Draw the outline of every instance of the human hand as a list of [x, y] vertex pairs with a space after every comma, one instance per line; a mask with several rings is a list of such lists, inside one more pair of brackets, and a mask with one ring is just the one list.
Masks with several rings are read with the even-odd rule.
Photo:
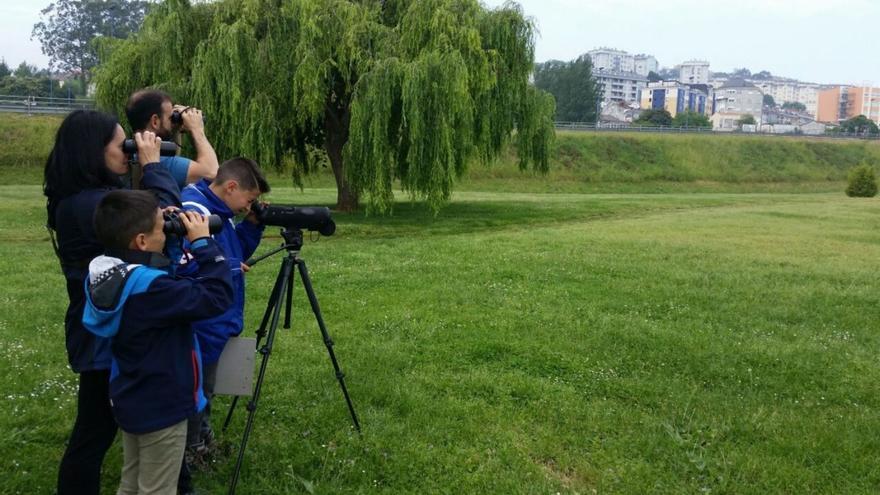
[[251, 269], [251, 267], [243, 262], [240, 262], [241, 271], [244, 273], [246, 273], [250, 271]]
[[253, 205], [255, 203], [260, 205], [261, 209], [265, 209], [270, 203], [262, 201], [256, 199], [252, 204], [248, 206], [249, 211], [244, 219], [252, 224], [259, 225], [260, 221]]
[[164, 208], [162, 208], [162, 212], [163, 216], [171, 214], [179, 211], [181, 209], [176, 206], [168, 206]]
[[138, 148], [138, 160], [142, 167], [150, 163], [160, 162], [161, 138], [151, 131], [137, 132], [134, 137]]
[[180, 213], [179, 217], [186, 229], [186, 238], [191, 242], [204, 237], [208, 237], [210, 233], [208, 219], [208, 217], [193, 211], [186, 211]]
[[191, 107], [178, 106], [174, 109], [180, 112], [182, 120], [181, 130], [185, 132], [194, 133], [204, 133], [204, 120], [202, 111], [199, 108]]

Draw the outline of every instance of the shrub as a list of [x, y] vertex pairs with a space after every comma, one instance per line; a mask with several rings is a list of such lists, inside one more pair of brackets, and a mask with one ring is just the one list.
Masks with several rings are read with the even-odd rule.
[[878, 189], [874, 169], [866, 163], [851, 170], [849, 177], [849, 183], [845, 193], [851, 197], [873, 197], [877, 195]]

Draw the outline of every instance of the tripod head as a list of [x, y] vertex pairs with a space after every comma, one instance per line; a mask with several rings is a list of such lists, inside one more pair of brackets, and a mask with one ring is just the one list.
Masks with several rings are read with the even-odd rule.
[[301, 229], [294, 229], [284, 228], [279, 232], [284, 241], [282, 246], [264, 255], [257, 258], [252, 258], [245, 261], [245, 265], [252, 266], [280, 252], [286, 250], [294, 259], [298, 258], [298, 254], [302, 248], [303, 244], [303, 233]]
[[295, 229], [283, 228], [280, 233], [285, 242], [284, 248], [291, 252], [299, 252], [303, 245], [303, 231], [300, 229]]

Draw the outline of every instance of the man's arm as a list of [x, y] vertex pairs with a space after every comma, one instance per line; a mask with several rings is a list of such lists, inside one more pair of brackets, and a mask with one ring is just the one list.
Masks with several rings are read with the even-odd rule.
[[187, 183], [193, 183], [203, 178], [215, 179], [219, 166], [217, 155], [205, 134], [203, 116], [201, 110], [191, 107], [178, 106], [174, 108], [181, 112], [183, 122], [181, 130], [189, 133], [196, 151], [196, 158], [191, 161], [187, 174]]

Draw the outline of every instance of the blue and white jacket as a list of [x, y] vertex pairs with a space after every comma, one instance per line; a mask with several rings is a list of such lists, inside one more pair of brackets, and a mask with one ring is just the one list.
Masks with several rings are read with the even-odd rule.
[[134, 434], [148, 433], [172, 426], [205, 407], [206, 401], [202, 391], [202, 382], [200, 353], [191, 322], [216, 316], [224, 312], [232, 302], [233, 293], [225, 257], [212, 239], [206, 237], [195, 241], [192, 247], [199, 269], [194, 279], [171, 277], [162, 269], [169, 261], [157, 253], [124, 250], [97, 257], [89, 264], [89, 274], [86, 280], [86, 303], [83, 319], [84, 327], [99, 337], [110, 339], [111, 371], [109, 389], [112, 408], [117, 422], [124, 431]]
[[[203, 362], [208, 365], [217, 362], [227, 341], [242, 332], [245, 300], [245, 281], [240, 265], [252, 255], [258, 246], [262, 236], [264, 226], [245, 221], [234, 224], [234, 212], [215, 194], [210, 189], [210, 181], [205, 179], [184, 188], [181, 195], [183, 209], [196, 211], [204, 215], [214, 214], [220, 216], [224, 223], [223, 231], [213, 236], [226, 256], [234, 290], [234, 301], [222, 315], [194, 323], [193, 327], [198, 338], [201, 349]], [[188, 275], [195, 271], [197, 265], [190, 261], [179, 266], [177, 271], [181, 275]]]

